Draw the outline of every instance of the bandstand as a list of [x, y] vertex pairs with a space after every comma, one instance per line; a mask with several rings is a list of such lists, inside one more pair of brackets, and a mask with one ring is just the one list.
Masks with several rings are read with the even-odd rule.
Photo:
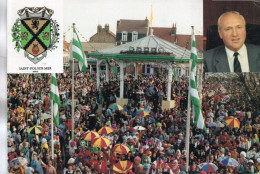
[[[169, 42], [151, 34], [151, 35], [145, 37], [131, 42], [103, 50], [99, 50], [94, 53], [88, 53], [88, 57], [97, 59], [96, 71], [97, 83], [97, 89], [100, 85], [100, 64], [105, 61], [106, 67], [106, 81], [109, 82], [109, 62], [112, 61], [118, 64], [120, 68], [120, 96], [117, 100], [117, 103], [123, 104], [127, 104], [128, 100], [123, 98], [124, 90], [124, 68], [132, 64], [134, 65], [135, 69], [135, 79], [137, 79], [137, 63], [155, 63], [167, 69], [168, 70], [167, 79], [167, 100], [162, 102], [162, 109], [173, 108], [175, 103], [171, 98], [171, 87], [173, 72], [173, 68], [176, 67], [176, 63], [184, 63], [189, 64], [190, 56], [191, 52], [187, 49], [179, 46], [174, 43]], [[202, 55], [198, 54], [198, 62], [203, 62]]]

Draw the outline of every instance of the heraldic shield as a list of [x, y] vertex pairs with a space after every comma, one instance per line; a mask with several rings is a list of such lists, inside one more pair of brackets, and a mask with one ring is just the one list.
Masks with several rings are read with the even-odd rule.
[[27, 19], [21, 20], [21, 44], [24, 50], [26, 51], [33, 56], [37, 56], [41, 54], [46, 51], [50, 44], [50, 20], [42, 18], [31, 18]]
[[19, 47], [25, 51], [24, 54], [29, 60], [36, 64], [40, 61], [47, 56], [47, 50], [52, 50], [56, 48], [55, 44], [58, 40], [59, 33], [58, 32], [58, 26], [59, 26], [56, 22], [51, 19], [52, 13], [53, 15], [53, 10], [49, 9], [45, 7], [34, 7], [32, 8], [26, 7], [18, 11], [18, 15], [21, 17], [16, 22], [14, 26], [19, 28], [13, 31], [19, 31], [12, 35], [18, 35], [15, 40], [16, 44], [17, 51], [19, 52]]

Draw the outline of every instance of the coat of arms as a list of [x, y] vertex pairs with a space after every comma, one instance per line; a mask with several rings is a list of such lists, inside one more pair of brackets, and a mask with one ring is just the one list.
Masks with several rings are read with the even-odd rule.
[[47, 50], [51, 51], [57, 48], [56, 44], [59, 39], [59, 26], [56, 20], [52, 20], [51, 17], [54, 11], [45, 7], [26, 7], [18, 11], [19, 19], [17, 19], [12, 28], [12, 32], [13, 42], [15, 42], [15, 49], [19, 52], [22, 48], [24, 51], [24, 55], [31, 61], [35, 64], [39, 62], [45, 57], [47, 56]]

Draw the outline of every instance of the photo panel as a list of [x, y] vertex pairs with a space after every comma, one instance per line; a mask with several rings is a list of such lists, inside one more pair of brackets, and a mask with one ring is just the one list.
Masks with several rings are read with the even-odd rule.
[[259, 60], [260, 36], [260, 6], [258, 1], [232, 1], [210, 0], [203, 0], [203, 19], [204, 51], [204, 72], [259, 72], [260, 70]]
[[[7, 74], [7, 84], [8, 172], [12, 173], [37, 172], [41, 174], [50, 173], [153, 173], [183, 173], [188, 170], [198, 172], [202, 170], [201, 163], [206, 162], [206, 158], [197, 158], [197, 147], [204, 148], [206, 144], [198, 146], [195, 141], [203, 142], [206, 130], [206, 124], [203, 119], [200, 101], [203, 91], [203, 1], [189, 1], [167, 0], [162, 3], [158, 0], [148, 1], [139, 1], [137, 6], [131, 1], [123, 1], [116, 0], [95, 2], [88, 0], [78, 0], [76, 4], [73, 0], [65, 0], [63, 8], [63, 31], [62, 35], [63, 57], [63, 73], [33, 73]], [[29, 32], [34, 32], [37, 21], [25, 22], [24, 26]], [[56, 62], [51, 62], [52, 66], [56, 66]], [[194, 111], [187, 106], [193, 106]], [[40, 40], [44, 38], [41, 34]]]

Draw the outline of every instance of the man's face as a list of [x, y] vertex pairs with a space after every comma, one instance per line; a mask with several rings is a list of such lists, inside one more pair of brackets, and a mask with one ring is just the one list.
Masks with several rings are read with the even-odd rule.
[[236, 52], [241, 48], [245, 41], [246, 35], [245, 24], [241, 16], [240, 16], [236, 14], [226, 14], [226, 15], [222, 17], [220, 23], [220, 27], [218, 31], [221, 39], [222, 39], [226, 47], [235, 52]]

